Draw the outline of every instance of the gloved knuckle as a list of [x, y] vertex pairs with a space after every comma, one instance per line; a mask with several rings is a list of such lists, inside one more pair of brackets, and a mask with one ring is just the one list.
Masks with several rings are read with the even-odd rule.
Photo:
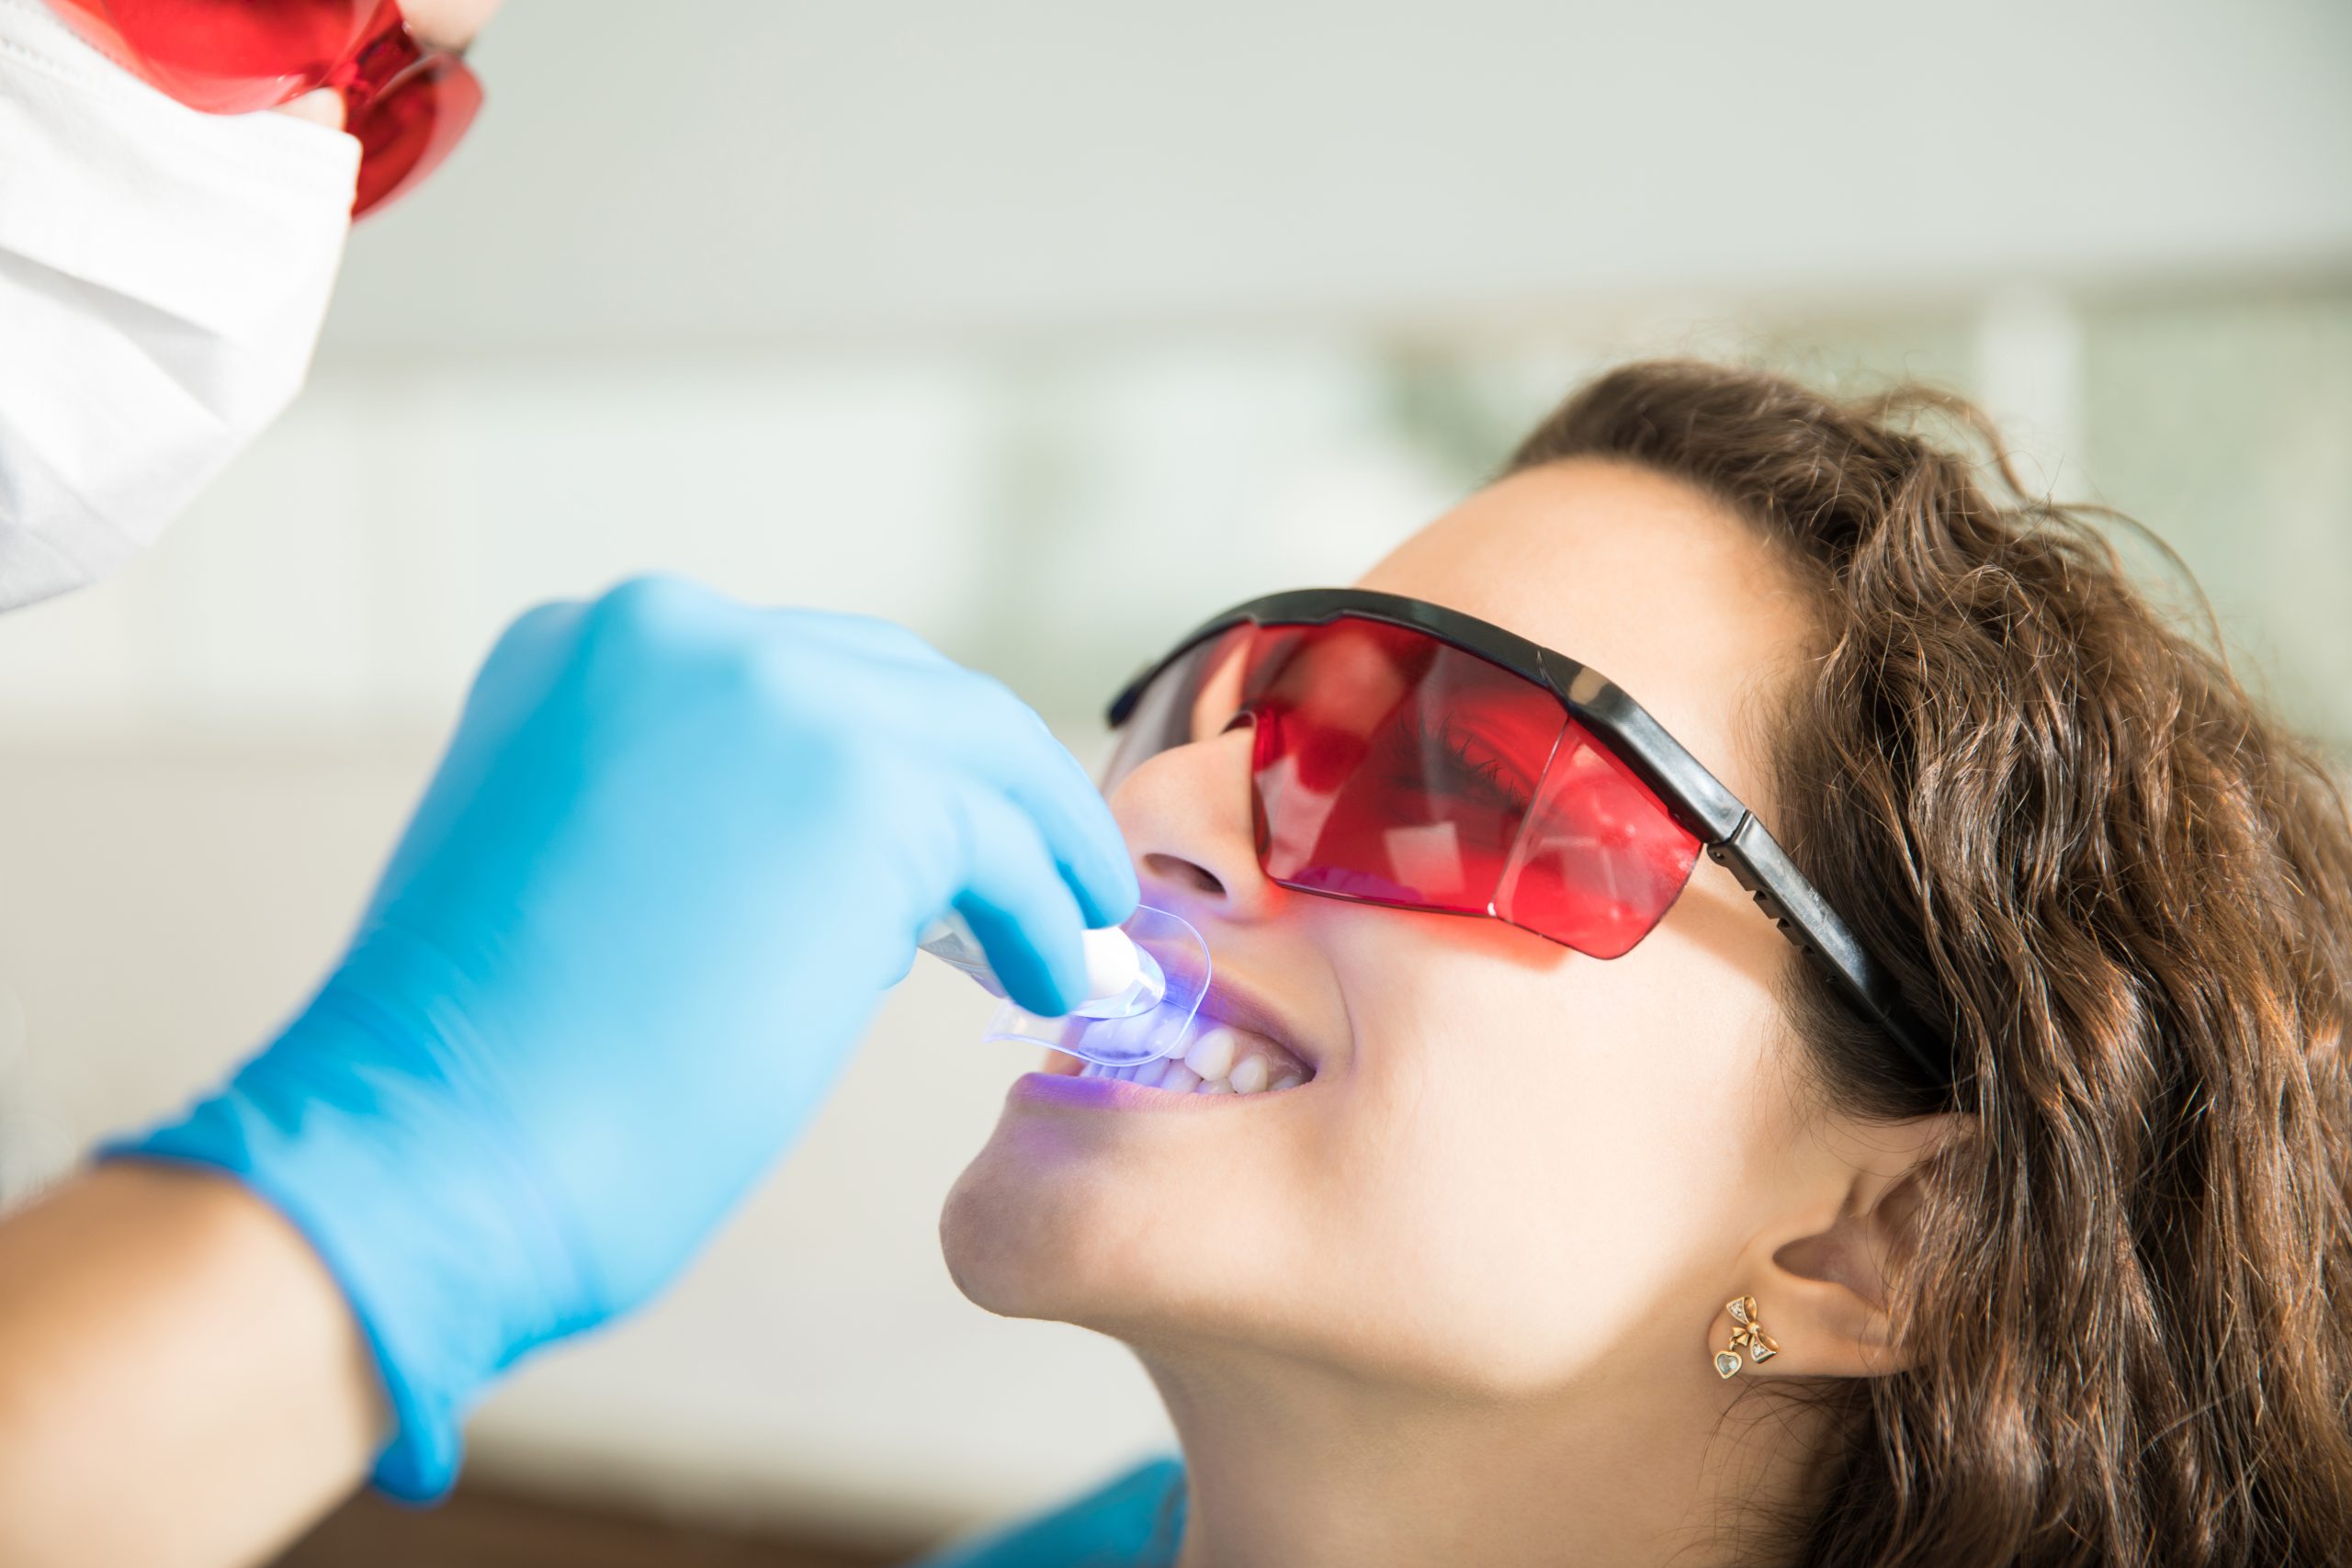
[[944, 656], [926, 639], [903, 625], [876, 617], [861, 617], [872, 627], [877, 641], [909, 660], [920, 662], [944, 662]]
[[978, 722], [977, 728], [1001, 739], [1008, 725], [1018, 723], [1029, 711], [1025, 704], [1010, 687], [995, 676], [963, 667], [950, 667], [944, 677], [952, 683], [956, 705]]
[[936, 903], [969, 889], [978, 881], [990, 841], [979, 810], [966, 791], [945, 784], [935, 777], [913, 778], [895, 773], [889, 781], [895, 855], [922, 896]]
[[510, 637], [526, 637], [560, 622], [567, 615], [576, 612], [579, 608], [577, 601], [550, 599], [532, 604], [514, 616], [506, 628], [506, 636]]
[[530, 606], [510, 621], [483, 661], [484, 672], [503, 669], [527, 657], [531, 651], [551, 645], [560, 649], [567, 617], [576, 617], [582, 608], [576, 602], [550, 600]]
[[944, 825], [951, 840], [956, 847], [958, 864], [967, 877], [995, 843], [977, 797], [971, 792], [957, 790], [947, 793], [943, 800]]
[[874, 810], [886, 783], [866, 749], [846, 742], [838, 731], [794, 728], [782, 735], [784, 765], [779, 769], [779, 785], [788, 789], [792, 798], [835, 831], [844, 831], [880, 814]]
[[1006, 683], [997, 677], [981, 671], [966, 669], [958, 671], [970, 694], [971, 700], [988, 705], [992, 707], [1022, 705], [1018, 697]]
[[715, 594], [689, 580], [665, 573], [649, 573], [627, 579], [603, 593], [588, 611], [587, 637], [596, 643], [618, 643], [633, 649], [662, 646], [677, 638], [684, 629], [695, 624]]
[[745, 722], [794, 732], [822, 732], [838, 727], [836, 677], [821, 651], [796, 637], [741, 638], [730, 643], [721, 657], [729, 697], [743, 708]]

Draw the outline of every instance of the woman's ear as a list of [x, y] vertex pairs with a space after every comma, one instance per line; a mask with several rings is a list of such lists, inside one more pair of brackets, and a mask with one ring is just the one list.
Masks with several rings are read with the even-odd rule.
[[1726, 1377], [1875, 1377], [1902, 1370], [1907, 1360], [1893, 1341], [1887, 1304], [1891, 1274], [1915, 1247], [1923, 1175], [1937, 1156], [1968, 1134], [1972, 1119], [1950, 1112], [1895, 1122], [1852, 1123], [1826, 1139], [1821, 1175], [1778, 1233], [1760, 1235], [1745, 1258], [1736, 1292], [1753, 1298], [1752, 1332], [1743, 1334], [1731, 1308], [1734, 1295], [1718, 1306], [1709, 1331], [1718, 1373], [1724, 1375], [1723, 1351], [1736, 1353], [1741, 1370]]

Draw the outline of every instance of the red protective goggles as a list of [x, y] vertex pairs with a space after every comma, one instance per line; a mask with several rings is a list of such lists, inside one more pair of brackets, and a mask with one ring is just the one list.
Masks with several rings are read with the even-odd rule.
[[1299, 891], [1401, 908], [1496, 918], [1599, 959], [1621, 956], [1655, 928], [1681, 892], [1701, 850], [1728, 867], [1775, 920], [1921, 1068], [1943, 1081], [1945, 1054], [1904, 1006], [1894, 985], [1751, 813], [1634, 701], [1593, 670], [1476, 617], [1409, 598], [1359, 590], [1304, 590], [1252, 601], [1209, 622], [1126, 687], [1109, 711], [1119, 736], [1108, 784], [1161, 750], [1251, 725], [1253, 816], [1259, 860], [1271, 881]]
[[52, 0], [60, 14], [96, 46], [157, 88], [193, 108], [232, 115], [275, 107], [323, 86], [340, 91], [345, 102], [345, 129], [360, 141], [363, 154], [352, 213], [363, 216], [416, 185], [444, 159], [471, 123], [483, 99], [481, 83], [457, 52], [421, 47], [394, 0]]

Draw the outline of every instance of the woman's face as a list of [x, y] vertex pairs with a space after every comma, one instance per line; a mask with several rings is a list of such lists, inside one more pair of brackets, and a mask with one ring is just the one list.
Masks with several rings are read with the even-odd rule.
[[[1247, 730], [1219, 733], [1230, 697], [1191, 743], [1162, 753], [1122, 779], [1112, 797], [1150, 902], [1183, 912], [1207, 938], [1219, 984], [1204, 1010], [1239, 1022], [1239, 1055], [1270, 1053], [1272, 1083], [1295, 1056], [1313, 1077], [1255, 1093], [1071, 1097], [1017, 1084], [994, 1134], [949, 1197], [942, 1229], [950, 1268], [967, 1294], [994, 1312], [1079, 1322], [1140, 1344], [1250, 1347], [1435, 1390], [1515, 1395], [1566, 1386], [1600, 1367], [1673, 1358], [1712, 1382], [1703, 1338], [1764, 1216], [1777, 1165], [1804, 1140], [1811, 1103], [1777, 1024], [1774, 986], [1793, 953], [1724, 871], [1704, 859], [1665, 920], [1624, 957], [1600, 962], [1493, 919], [1394, 911], [1287, 891], [1265, 880], [1253, 848]], [[1748, 715], [1763, 713], [1802, 654], [1807, 618], [1795, 581], [1751, 531], [1700, 492], [1633, 468], [1578, 460], [1521, 474], [1474, 496], [1377, 565], [1363, 584], [1465, 610], [1591, 665], [1628, 691], [1769, 824], [1774, 816]]]

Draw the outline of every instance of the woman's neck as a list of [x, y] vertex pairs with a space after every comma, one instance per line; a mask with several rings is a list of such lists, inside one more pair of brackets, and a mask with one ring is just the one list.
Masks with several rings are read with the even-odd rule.
[[1539, 1398], [1461, 1398], [1396, 1387], [1254, 1352], [1138, 1350], [1166, 1402], [1184, 1448], [1190, 1497], [1181, 1568], [1359, 1568], [1455, 1563], [1503, 1568], [1518, 1565], [1753, 1562], [1771, 1551], [1756, 1523], [1801, 1502], [1823, 1422], [1785, 1400], [1732, 1397], [1694, 1379], [1658, 1378], [1651, 1387], [1609, 1382]]

